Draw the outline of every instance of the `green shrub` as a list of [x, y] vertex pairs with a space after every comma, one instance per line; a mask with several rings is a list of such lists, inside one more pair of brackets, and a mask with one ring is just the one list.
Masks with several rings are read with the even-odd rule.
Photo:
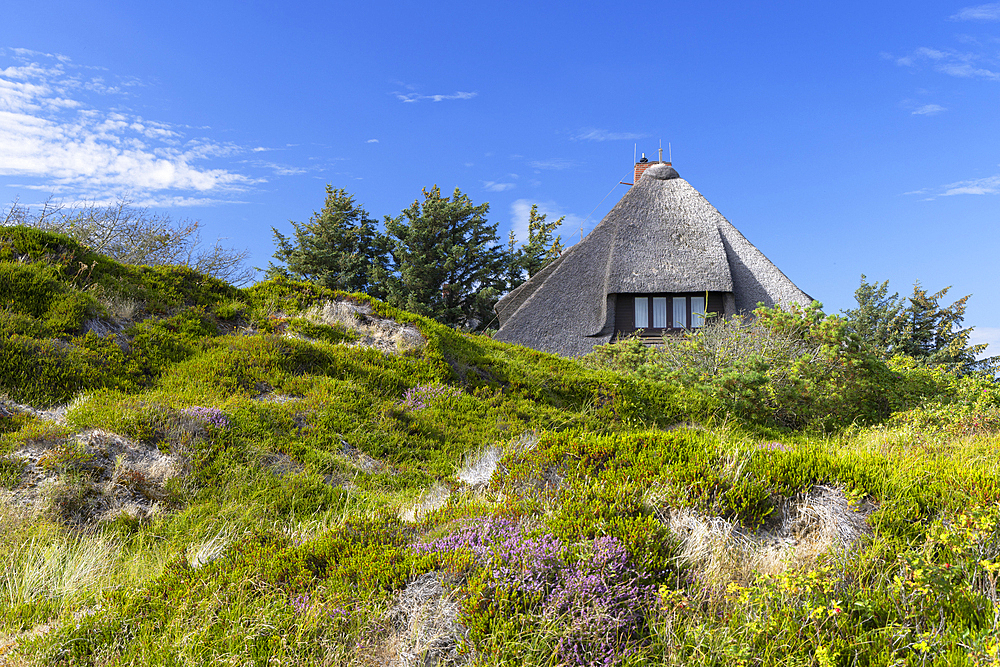
[[869, 424], [882, 422], [891, 413], [899, 377], [864, 347], [839, 316], [823, 316], [818, 302], [804, 309], [794, 304], [787, 312], [780, 307], [756, 309], [752, 321], [737, 317], [712, 323], [680, 338], [667, 337], [660, 349], [644, 348], [638, 339], [628, 339], [598, 349], [585, 360], [589, 365], [623, 371], [643, 378], [674, 383], [702, 395], [702, 405], [755, 424], [799, 430], [809, 428], [829, 432], [853, 423]]
[[333, 344], [353, 341], [358, 339], [357, 335], [341, 324], [333, 326], [314, 323], [304, 318], [292, 318], [286, 322], [287, 330], [298, 334], [308, 339], [318, 340]]
[[[42, 264], [21, 264], [0, 262], [0, 285], [4, 285], [3, 295], [0, 299], [0, 310], [15, 314], [35, 318], [40, 330], [50, 334], [71, 333], [81, 329], [85, 321], [97, 312], [97, 303], [91, 296], [67, 286], [59, 277], [55, 268]], [[0, 325], [8, 324], [24, 330], [26, 325], [17, 326], [20, 320], [10, 319], [0, 321]]]

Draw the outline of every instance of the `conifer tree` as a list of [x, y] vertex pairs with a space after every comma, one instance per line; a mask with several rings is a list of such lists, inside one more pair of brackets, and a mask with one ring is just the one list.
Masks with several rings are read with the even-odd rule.
[[510, 232], [507, 250], [506, 286], [508, 291], [513, 290], [530, 278], [552, 261], [560, 256], [564, 249], [562, 245], [560, 236], [553, 237], [553, 232], [565, 219], [565, 215], [550, 223], [546, 220], [547, 214], [539, 213], [537, 205], [533, 204], [529, 213], [527, 242], [518, 249], [514, 232]]
[[550, 262], [559, 257], [564, 248], [561, 243], [561, 236], [553, 237], [553, 233], [565, 219], [565, 215], [551, 222], [546, 221], [547, 214], [537, 212], [537, 205], [533, 204], [529, 212], [528, 241], [521, 249], [521, 264], [529, 279]]
[[384, 239], [378, 230], [376, 221], [344, 190], [327, 185], [323, 210], [314, 213], [307, 224], [290, 221], [294, 228], [293, 238], [289, 239], [272, 227], [277, 249], [273, 256], [286, 266], [269, 265], [267, 277], [282, 275], [313, 282], [328, 288], [352, 292], [364, 292], [381, 299], [384, 295], [383, 287], [375, 278], [378, 268], [384, 264]]
[[945, 307], [938, 302], [949, 292], [950, 286], [929, 295], [918, 280], [914, 285], [912, 296], [906, 299], [900, 298], [897, 293], [887, 297], [888, 282], [868, 284], [862, 274], [862, 284], [854, 294], [859, 307], [843, 311], [850, 328], [875, 352], [884, 358], [900, 355], [909, 356], [922, 365], [939, 365], [951, 368], [961, 373], [980, 371], [993, 372], [1000, 361], [1000, 357], [977, 359], [987, 348], [987, 344], [970, 345], [969, 340], [973, 327], [961, 328], [970, 294]]
[[869, 284], [866, 280], [866, 276], [862, 273], [860, 286], [855, 292], [855, 298], [858, 304], [858, 308], [842, 311], [851, 329], [875, 351], [886, 358], [902, 352], [901, 347], [910, 335], [910, 325], [905, 302], [896, 292], [888, 296], [888, 281]]
[[423, 190], [424, 201], [417, 200], [397, 218], [385, 218], [386, 246], [391, 262], [390, 266], [380, 270], [378, 274], [386, 292], [386, 300], [398, 307], [433, 318], [448, 326], [471, 329], [483, 329], [495, 318], [492, 310], [503, 286], [506, 259], [504, 249], [498, 242], [497, 225], [487, 222], [488, 204], [476, 205], [457, 188], [451, 197], [443, 197], [438, 186]]

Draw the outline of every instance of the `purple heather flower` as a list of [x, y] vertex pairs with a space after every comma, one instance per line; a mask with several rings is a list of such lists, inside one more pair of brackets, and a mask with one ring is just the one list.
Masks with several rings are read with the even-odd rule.
[[451, 535], [428, 543], [413, 545], [418, 552], [446, 552], [461, 548], [470, 549], [480, 564], [488, 569], [498, 587], [538, 597], [543, 618], [563, 624], [564, 634], [557, 646], [563, 664], [579, 667], [594, 665], [612, 666], [635, 654], [645, 632], [645, 612], [655, 599], [655, 585], [641, 583], [648, 577], [636, 568], [626, 547], [614, 537], [605, 536], [594, 539], [583, 557], [574, 561], [569, 558], [569, 548], [552, 534], [529, 535], [513, 520], [497, 517], [471, 521]]
[[229, 421], [222, 411], [216, 408], [199, 406], [193, 406], [183, 410], [184, 413], [200, 420], [206, 424], [222, 430], [227, 429], [230, 425]]
[[306, 594], [302, 594], [291, 599], [290, 604], [294, 609], [297, 614], [305, 614], [311, 606], [311, 602], [309, 596]]

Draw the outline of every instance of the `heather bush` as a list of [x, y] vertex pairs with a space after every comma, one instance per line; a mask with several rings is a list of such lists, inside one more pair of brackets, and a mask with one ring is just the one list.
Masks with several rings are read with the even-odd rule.
[[450, 398], [461, 396], [461, 391], [447, 385], [433, 384], [431, 385], [421, 385], [408, 389], [404, 394], [402, 404], [403, 410], [414, 411], [418, 411], [429, 407], [432, 403]]
[[197, 406], [193, 406], [182, 411], [186, 414], [194, 417], [213, 428], [221, 430], [225, 430], [229, 428], [230, 424], [229, 420], [223, 412], [217, 408]]
[[[465, 334], [368, 298], [277, 278], [243, 291], [184, 269], [125, 266], [88, 252], [64, 237], [8, 228], [0, 230], [0, 266], [31, 288], [0, 307], [0, 392], [37, 408], [69, 401], [64, 424], [0, 401], [0, 488], [0, 551], [11, 555], [0, 571], [0, 624], [3, 658], [18, 664], [387, 664], [434, 658], [426, 634], [447, 631], [450, 659], [486, 665], [805, 664], [994, 664], [997, 653], [997, 509], [1000, 498], [999, 394], [993, 382], [892, 359], [872, 364], [838, 322], [815, 311], [759, 311], [754, 324], [720, 323], [657, 351], [630, 340], [598, 350], [586, 364]], [[405, 356], [342, 342], [344, 331], [308, 320], [311, 310], [330, 304], [359, 321], [389, 319], [419, 330], [426, 343]], [[829, 529], [810, 518], [828, 495], [850, 520], [851, 538], [823, 545], [810, 531]], [[433, 489], [447, 500], [406, 525], [395, 517]], [[157, 507], [94, 524], [119, 499]], [[103, 317], [88, 334], [53, 328], [57, 313], [69, 327], [90, 303], [86, 322]], [[89, 429], [104, 429], [130, 439], [104, 451]], [[38, 470], [53, 479], [46, 498], [31, 482]], [[152, 466], [166, 461], [173, 477], [161, 484]], [[419, 595], [433, 581], [433, 605]], [[24, 457], [45, 454], [30, 470]], [[49, 513], [29, 513], [47, 500]]]
[[616, 665], [634, 655], [647, 636], [645, 608], [651, 603], [656, 586], [650, 582], [650, 574], [637, 569], [628, 550], [613, 536], [598, 537], [581, 546], [567, 544], [550, 533], [525, 530], [522, 524], [501, 516], [471, 522], [445, 538], [413, 546], [418, 553], [453, 553], [460, 549], [470, 551], [480, 569], [468, 578], [463, 618], [479, 651], [495, 662], [530, 659], [520, 642], [506, 643], [508, 632], [516, 636], [533, 626], [550, 635], [553, 655], [565, 665]]

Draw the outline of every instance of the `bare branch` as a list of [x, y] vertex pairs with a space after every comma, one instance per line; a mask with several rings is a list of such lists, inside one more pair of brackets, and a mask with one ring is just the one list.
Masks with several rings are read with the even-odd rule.
[[200, 239], [201, 221], [187, 219], [175, 221], [168, 215], [152, 212], [148, 208], [135, 206], [127, 192], [108, 205], [85, 202], [77, 206], [68, 207], [50, 197], [42, 206], [41, 211], [35, 214], [15, 201], [3, 217], [4, 225], [28, 225], [42, 230], [66, 234], [88, 248], [126, 264], [165, 265], [183, 265], [234, 284], [246, 284], [255, 277], [256, 271], [245, 266], [249, 251], [223, 247], [218, 240], [211, 248], [202, 248]]

